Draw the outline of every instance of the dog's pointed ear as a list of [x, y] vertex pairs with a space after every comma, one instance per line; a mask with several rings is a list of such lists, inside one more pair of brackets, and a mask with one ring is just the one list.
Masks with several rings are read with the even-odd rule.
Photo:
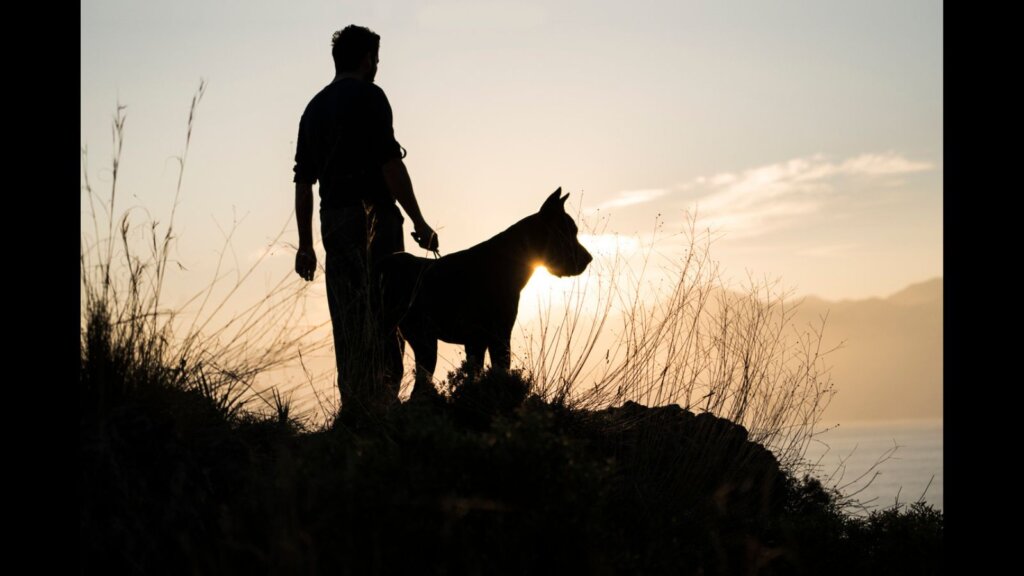
[[560, 201], [561, 189], [560, 187], [548, 197], [543, 204], [540, 210], [541, 213], [547, 213], [558, 210], [560, 208], [564, 209]]
[[563, 209], [564, 212], [564, 207], [567, 200], [570, 194], [568, 192], [565, 196], [560, 198]]

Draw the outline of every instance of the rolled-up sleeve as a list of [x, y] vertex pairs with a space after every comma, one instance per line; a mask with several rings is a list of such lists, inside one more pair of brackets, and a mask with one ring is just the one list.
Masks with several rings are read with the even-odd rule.
[[382, 90], [378, 90], [374, 105], [374, 120], [371, 130], [371, 154], [376, 161], [383, 164], [389, 160], [403, 157], [403, 149], [394, 137], [392, 110], [386, 96]]
[[293, 182], [298, 183], [302, 183], [315, 184], [317, 180], [316, 165], [313, 155], [313, 144], [310, 140], [311, 136], [310, 129], [307, 124], [307, 117], [304, 113], [300, 121], [298, 137], [296, 147], [295, 161]]

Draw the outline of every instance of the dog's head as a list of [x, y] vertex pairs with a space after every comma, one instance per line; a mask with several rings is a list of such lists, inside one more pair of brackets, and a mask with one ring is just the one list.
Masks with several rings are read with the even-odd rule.
[[537, 233], [531, 242], [539, 265], [544, 265], [551, 274], [561, 277], [580, 275], [592, 260], [591, 255], [577, 240], [578, 228], [574, 221], [566, 212], [564, 206], [569, 195], [562, 196], [560, 187], [546, 199], [536, 217]]

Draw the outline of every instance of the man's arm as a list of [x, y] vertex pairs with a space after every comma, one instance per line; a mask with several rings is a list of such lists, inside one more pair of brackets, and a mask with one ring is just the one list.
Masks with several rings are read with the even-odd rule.
[[312, 280], [317, 264], [317, 260], [313, 245], [312, 223], [313, 207], [313, 192], [311, 182], [295, 182], [295, 206], [299, 235], [299, 245], [296, 257], [295, 270], [302, 278], [308, 281]]
[[428, 250], [437, 250], [439, 244], [437, 235], [434, 231], [426, 222], [422, 215], [415, 196], [408, 171], [401, 158], [393, 158], [384, 163], [383, 168], [384, 177], [388, 187], [395, 198], [412, 220], [414, 225], [416, 239], [421, 248]]

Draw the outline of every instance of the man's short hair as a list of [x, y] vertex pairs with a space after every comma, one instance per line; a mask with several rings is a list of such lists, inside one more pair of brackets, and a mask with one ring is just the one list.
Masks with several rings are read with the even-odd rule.
[[374, 53], [379, 52], [380, 36], [368, 28], [354, 25], [350, 25], [342, 30], [334, 32], [332, 40], [332, 54], [337, 72], [347, 72], [355, 70], [368, 53]]

